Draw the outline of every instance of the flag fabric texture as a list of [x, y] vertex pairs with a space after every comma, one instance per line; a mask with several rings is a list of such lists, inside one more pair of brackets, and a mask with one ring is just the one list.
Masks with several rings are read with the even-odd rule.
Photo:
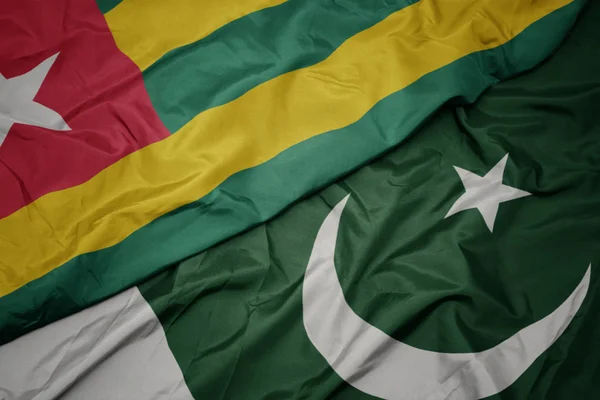
[[405, 140], [445, 102], [471, 103], [489, 86], [535, 67], [559, 46], [584, 6], [585, 0], [457, 0], [449, 1], [427, 0], [346, 0], [152, 1], [60, 0], [49, 2], [9, 0], [3, 2], [0, 53], [0, 188], [0, 343], [6, 343], [25, 333], [83, 309], [147, 279], [168, 266], [269, 219], [300, 198], [334, 181]]
[[[133, 71], [120, 81], [130, 92], [117, 85], [98, 94], [106, 103], [72, 108], [39, 96], [34, 102], [55, 111], [32, 111], [38, 126], [13, 124], [0, 151], [43, 134], [77, 144], [69, 135], [100, 133], [80, 113], [106, 113], [94, 123], [112, 124], [111, 133], [145, 124], [157, 135], [131, 139], [128, 153], [83, 182], [33, 199], [24, 208], [33, 225], [46, 209], [32, 207], [46, 197], [95, 193], [97, 204], [77, 197], [64, 204], [66, 214], [83, 225], [83, 210], [101, 203], [108, 219], [123, 215], [139, 229], [117, 244], [76, 258], [0, 298], [3, 343], [0, 347], [0, 399], [48, 399], [383, 399], [387, 400], [508, 399], [597, 399], [600, 395], [598, 266], [600, 262], [600, 54], [596, 51], [600, 28], [600, 3], [569, 2], [548, 14], [545, 2], [471, 2], [473, 7], [457, 8], [467, 2], [368, 3], [364, 2], [262, 2], [260, 10], [207, 8], [205, 23], [182, 36], [171, 30], [148, 29], [167, 2], [158, 2], [138, 15], [130, 12], [144, 2], [99, 1], [110, 31], [96, 31], [113, 37], [121, 51], [88, 62], [90, 69], [105, 61]], [[145, 225], [144, 204], [135, 197], [151, 193], [150, 202], [168, 204], [197, 183], [202, 172], [188, 159], [182, 171], [175, 156], [203, 151], [222, 140], [241, 149], [218, 157], [263, 157], [254, 119], [266, 130], [292, 125], [284, 136], [337, 123], [367, 107], [353, 124], [308, 139], [227, 179], [204, 197]], [[387, 39], [399, 46], [385, 51], [372, 47], [388, 18], [406, 16], [424, 32], [444, 24], [446, 5], [453, 5], [455, 18], [468, 18], [469, 39], [489, 46], [506, 22], [493, 12], [505, 13], [511, 22], [527, 20], [528, 12], [541, 6], [545, 15], [502, 45], [463, 56], [416, 79], [413, 83], [380, 99], [379, 95], [405, 73], [401, 59], [408, 36], [416, 41], [410, 51], [417, 61], [439, 56], [449, 36], [430, 36], [440, 47], [429, 53], [430, 42], [402, 29]], [[256, 223], [343, 172], [364, 164], [360, 169], [287, 208], [275, 218], [216, 245], [210, 244]], [[61, 60], [60, 56], [30, 61], [32, 83]], [[345, 45], [365, 70], [336, 58]], [[281, 32], [256, 39], [254, 30], [281, 25]], [[167, 182], [152, 188], [136, 186], [135, 178], [152, 185], [154, 172]], [[173, 169], [138, 170], [145, 163], [173, 163]], [[310, 50], [310, 56], [279, 42], [294, 39]], [[205, 76], [203, 63], [185, 59], [210, 55], [211, 73]], [[252, 140], [227, 138], [240, 124]], [[208, 248], [167, 269], [168, 263], [204, 246]], [[301, 21], [347, 12], [312, 26]], [[172, 14], [175, 22], [193, 18], [190, 10]], [[351, 111], [335, 105], [357, 94]], [[3, 277], [19, 269], [3, 261]], [[330, 36], [347, 34], [334, 50]], [[89, 233], [83, 228], [73, 239], [86, 242]], [[123, 111], [113, 103], [112, 96], [123, 95]], [[306, 37], [294, 31], [295, 24], [312, 33]], [[340, 63], [329, 73], [323, 72], [330, 60]], [[365, 165], [370, 158], [391, 147], [391, 151]], [[196, 222], [207, 225], [204, 234], [194, 230]], [[86, 309], [96, 300], [113, 292], [117, 294]], [[375, 64], [377, 56], [399, 65]], [[272, 71], [288, 61], [289, 72]], [[103, 195], [125, 190], [105, 203]], [[172, 177], [185, 170], [189, 174], [182, 181]], [[136, 119], [141, 109], [148, 111], [148, 119]], [[100, 270], [93, 285], [85, 277]], [[201, 135], [209, 124], [222, 128]], [[18, 252], [6, 238], [0, 245]], [[198, 138], [206, 144], [177, 143]], [[448, 21], [451, 32], [464, 25]], [[72, 156], [92, 158], [81, 149]], [[5, 80], [23, 74], [3, 72]], [[307, 103], [296, 103], [295, 96], [306, 96]], [[251, 54], [258, 65], [252, 74]], [[205, 165], [223, 162], [204, 158]], [[241, 79], [230, 86], [224, 79]]]

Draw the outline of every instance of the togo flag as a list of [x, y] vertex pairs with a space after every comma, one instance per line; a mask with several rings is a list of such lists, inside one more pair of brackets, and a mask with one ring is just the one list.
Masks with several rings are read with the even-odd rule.
[[[325, 186], [403, 141], [445, 102], [469, 103], [495, 83], [535, 67], [557, 49], [585, 4], [585, 0], [288, 0], [151, 0], [52, 0], [3, 0], [0, 15], [0, 274], [0, 343], [6, 343], [29, 331], [83, 309], [139, 283], [179, 261], [269, 219], [300, 198]], [[502, 162], [510, 166], [516, 154]], [[458, 208], [470, 205], [470, 196]]]
[[88, 400], [293, 399], [398, 400], [549, 399], [600, 399], [599, 287], [600, 247], [600, 74], [600, 53], [596, 52], [600, 28], [600, 2], [589, 5], [558, 52], [536, 70], [494, 86], [471, 106], [447, 106], [391, 153], [290, 208], [275, 219], [198, 254], [97, 305], [28, 334], [0, 347], [0, 398], [13, 400], [36, 399]]

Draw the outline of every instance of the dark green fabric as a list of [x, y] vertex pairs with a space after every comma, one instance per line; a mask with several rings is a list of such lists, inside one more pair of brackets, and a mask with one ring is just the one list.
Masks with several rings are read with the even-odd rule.
[[[597, 311], [600, 307], [600, 156], [600, 54], [596, 51], [600, 28], [600, 3], [592, 3], [557, 54], [535, 71], [492, 87], [473, 105], [446, 107], [396, 150], [293, 207], [274, 220], [199, 254], [139, 286], [164, 326], [170, 346], [196, 399], [367, 399], [371, 398], [342, 382], [307, 339], [302, 320], [301, 295], [303, 276], [317, 230], [330, 209], [349, 192], [351, 197], [342, 217], [336, 256], [337, 270], [349, 304], [361, 317], [398, 339], [424, 349], [449, 352], [477, 351], [489, 348], [554, 310], [572, 291], [592, 263], [591, 287], [581, 310], [561, 337], [516, 383], [492, 399], [600, 399], [600, 322]], [[509, 156], [503, 183], [529, 192], [533, 195], [501, 204], [492, 233], [477, 210], [467, 210], [445, 219], [446, 212], [464, 191], [454, 165], [484, 176], [507, 152]]]
[[105, 14], [114, 8], [124, 0], [96, 0], [96, 2], [100, 10], [103, 14]]
[[170, 265], [271, 218], [293, 202], [366, 163], [404, 140], [443, 104], [448, 101], [458, 104], [473, 102], [484, 90], [499, 81], [532, 68], [551, 53], [569, 30], [586, 0], [577, 0], [532, 25], [510, 42], [495, 49], [472, 54], [427, 75], [408, 87], [385, 98], [357, 122], [344, 128], [322, 134], [293, 147], [257, 167], [235, 174], [205, 197], [165, 215], [137, 231], [115, 246], [79, 256], [14, 292], [0, 298], [0, 344], [86, 307], [140, 282]]

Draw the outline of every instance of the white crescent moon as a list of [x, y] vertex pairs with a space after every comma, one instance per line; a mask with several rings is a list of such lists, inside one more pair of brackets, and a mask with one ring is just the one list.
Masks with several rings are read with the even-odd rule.
[[591, 265], [574, 291], [556, 310], [542, 319], [528, 326], [495, 347], [476, 353], [442, 353], [419, 349], [396, 340], [365, 321], [354, 313], [346, 301], [336, 273], [334, 258], [339, 221], [349, 196], [345, 196], [330, 213], [323, 223], [317, 235], [304, 278], [303, 293], [303, 320], [309, 339], [338, 375], [358, 390], [386, 400], [449, 399], [459, 400], [484, 398], [495, 394], [510, 386], [565, 330], [579, 309], [585, 297], [589, 286]]

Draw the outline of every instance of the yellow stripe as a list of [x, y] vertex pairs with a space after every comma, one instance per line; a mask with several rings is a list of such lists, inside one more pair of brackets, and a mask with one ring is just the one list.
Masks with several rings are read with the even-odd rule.
[[424, 0], [396, 13], [377, 25], [349, 39], [326, 60], [316, 65], [283, 75], [255, 88], [233, 102], [201, 113], [174, 135], [128, 156], [104, 170], [84, 184], [47, 195], [0, 221], [0, 295], [6, 294], [53, 269], [80, 254], [97, 250], [116, 244], [133, 232], [161, 215], [204, 196], [234, 173], [263, 163], [291, 146], [323, 132], [343, 127], [357, 120], [382, 98], [405, 87], [424, 75], [470, 53], [499, 46], [514, 37], [530, 24], [573, 0]]
[[234, 20], [259, 10], [283, 3], [287, 0], [125, 0], [116, 7], [107, 13], [105, 17], [118, 47], [137, 64], [139, 68], [143, 71], [165, 54], [171, 50], [202, 39], [222, 26]]

